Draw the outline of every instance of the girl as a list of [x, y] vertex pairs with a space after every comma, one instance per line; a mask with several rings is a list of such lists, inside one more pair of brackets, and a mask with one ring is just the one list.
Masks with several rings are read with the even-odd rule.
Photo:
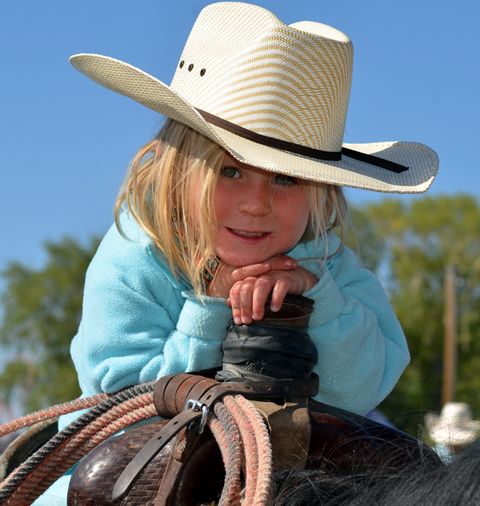
[[168, 374], [220, 366], [221, 345], [231, 322], [247, 324], [263, 318], [266, 299], [271, 295], [271, 310], [280, 310], [286, 293], [301, 294], [315, 300], [308, 333], [318, 349], [319, 400], [363, 415], [378, 405], [393, 388], [410, 358], [404, 335], [382, 289], [372, 273], [362, 267], [342, 241], [347, 206], [340, 185], [390, 192], [425, 192], [436, 174], [438, 161], [434, 152], [422, 144], [394, 142], [342, 145], [351, 79], [352, 44], [344, 34], [320, 23], [302, 22], [286, 25], [267, 10], [253, 5], [230, 2], [209, 5], [201, 12], [188, 39], [170, 87], [131, 65], [107, 57], [82, 53], [71, 58], [73, 65], [92, 79], [169, 117], [154, 140], [141, 149], [134, 159], [116, 205], [116, 221], [103, 240], [86, 274], [82, 322], [70, 348], [84, 395], [118, 390]]
[[[286, 293], [302, 294], [315, 301], [309, 332], [318, 349], [319, 360], [316, 369], [322, 385], [318, 400], [362, 414], [373, 408], [388, 394], [408, 362], [408, 351], [402, 331], [379, 284], [373, 275], [359, 265], [353, 254], [330, 229], [344, 221], [346, 206], [341, 187], [308, 182], [280, 173], [270, 172], [239, 162], [212, 141], [179, 122], [169, 119], [154, 141], [141, 150], [134, 161], [117, 203], [117, 222], [106, 235], [87, 272], [82, 320], [71, 350], [83, 393], [112, 392], [171, 373], [204, 369], [221, 365], [221, 346], [232, 318], [238, 324], [262, 319], [266, 299], [272, 293], [271, 308], [278, 311]], [[214, 271], [211, 258], [219, 263]]]

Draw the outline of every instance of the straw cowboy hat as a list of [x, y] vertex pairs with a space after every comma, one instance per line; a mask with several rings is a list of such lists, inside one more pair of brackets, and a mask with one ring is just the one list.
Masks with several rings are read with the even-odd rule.
[[287, 25], [266, 9], [254, 5], [234, 2], [213, 3], [202, 10], [191, 31], [170, 86], [123, 61], [96, 54], [76, 54], [69, 59], [77, 69], [95, 81], [160, 113], [187, 125], [216, 142], [241, 162], [261, 168], [309, 180], [386, 192], [413, 193], [423, 192], [431, 185], [438, 168], [438, 158], [434, 151], [422, 144], [410, 142], [381, 142], [357, 144], [342, 144], [352, 76], [353, 47], [348, 37], [334, 28], [317, 22], [303, 21]]
[[470, 443], [476, 439], [480, 432], [480, 421], [473, 420], [470, 408], [467, 403], [451, 402], [445, 404], [440, 414], [428, 413], [425, 417], [425, 424], [430, 437], [435, 443], [451, 445], [464, 445]]

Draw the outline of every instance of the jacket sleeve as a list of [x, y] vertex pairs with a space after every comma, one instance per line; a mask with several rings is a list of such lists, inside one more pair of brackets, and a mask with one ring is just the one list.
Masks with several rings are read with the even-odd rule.
[[[319, 401], [363, 415], [375, 407], [390, 393], [410, 360], [407, 343], [401, 327], [382, 287], [374, 274], [361, 266], [353, 252], [344, 247], [326, 261], [322, 270], [320, 262], [308, 261], [304, 266], [319, 277], [318, 283], [304, 295], [315, 300], [314, 308], [310, 321], [309, 333], [318, 350], [318, 363], [314, 370], [320, 376], [320, 391], [315, 398]], [[312, 257], [312, 251], [305, 251], [306, 257]]]
[[231, 312], [223, 299], [208, 298], [202, 303], [173, 278], [167, 269], [149, 248], [140, 242], [126, 240], [115, 230], [111, 229], [104, 239], [87, 272], [84, 293], [83, 312], [79, 330], [72, 343], [71, 352], [84, 396], [99, 392], [114, 392], [131, 385], [153, 380], [165, 374], [197, 370], [221, 365], [221, 345], [231, 318]]

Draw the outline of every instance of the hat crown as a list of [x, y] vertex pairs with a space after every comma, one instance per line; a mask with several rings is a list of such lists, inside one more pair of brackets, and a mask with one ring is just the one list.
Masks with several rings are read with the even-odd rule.
[[342, 145], [350, 90], [353, 54], [351, 42], [342, 32], [320, 23], [302, 22], [286, 25], [270, 12], [254, 5], [232, 2], [211, 4], [201, 11], [187, 41], [171, 85], [174, 90], [197, 108], [259, 134], [325, 151], [339, 151]]
[[233, 52], [240, 50], [261, 35], [275, 26], [283, 24], [273, 13], [259, 6], [238, 2], [217, 2], [209, 5], [201, 10], [189, 35], [184, 49], [195, 47], [195, 52], [201, 55], [203, 50], [207, 57], [211, 52], [227, 57]]

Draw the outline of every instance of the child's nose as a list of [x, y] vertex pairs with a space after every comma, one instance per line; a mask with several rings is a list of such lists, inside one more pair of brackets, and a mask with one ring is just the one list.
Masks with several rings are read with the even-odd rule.
[[245, 191], [239, 200], [239, 207], [240, 211], [255, 216], [267, 215], [271, 210], [271, 197], [268, 185], [262, 185], [252, 185], [247, 189]]

